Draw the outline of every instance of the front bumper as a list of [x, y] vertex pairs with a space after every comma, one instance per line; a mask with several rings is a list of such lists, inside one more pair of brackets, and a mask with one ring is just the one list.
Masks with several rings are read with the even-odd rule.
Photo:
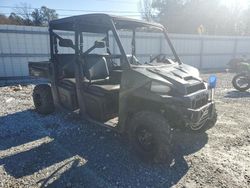
[[206, 105], [201, 107], [202, 108], [196, 109], [187, 109], [186, 114], [187, 114], [186, 118], [186, 122], [188, 125], [199, 124], [203, 124], [208, 120], [213, 118], [213, 114], [215, 113], [215, 104], [214, 102], [210, 102]]
[[190, 128], [193, 130], [199, 130], [210, 120], [211, 120], [215, 119], [216, 115], [215, 103], [212, 96], [211, 90], [202, 90], [195, 93], [190, 94], [183, 97], [173, 97], [165, 95], [161, 96], [165, 104], [166, 118], [170, 120], [173, 127], [181, 128], [185, 127]]
[[182, 118], [182, 126], [184, 123], [185, 127], [191, 128], [193, 130], [198, 130], [202, 128], [208, 120], [212, 120], [214, 116], [215, 112], [216, 114], [215, 104], [213, 101], [209, 101], [207, 104], [197, 109], [185, 108], [181, 108], [179, 112]]

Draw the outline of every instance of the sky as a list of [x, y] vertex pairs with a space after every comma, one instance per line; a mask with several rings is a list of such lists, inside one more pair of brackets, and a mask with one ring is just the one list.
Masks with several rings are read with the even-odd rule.
[[135, 18], [140, 18], [140, 12], [139, 14], [138, 4], [141, 0], [0, 0], [0, 13], [4, 13], [7, 15], [14, 10], [13, 9], [13, 8], [2, 7], [5, 6], [21, 6], [21, 3], [25, 3], [33, 8], [40, 8], [40, 7], [45, 5], [49, 8], [55, 9], [80, 10], [85, 10], [87, 11], [70, 11], [56, 10], [60, 17], [64, 17], [66, 16], [84, 14], [88, 13], [92, 13], [93, 12], [89, 12], [86, 10], [94, 11], [99, 11], [103, 12], [104, 11], [108, 13], [113, 14], [122, 15]]
[[[69, 16], [89, 13], [93, 13], [93, 11], [100, 12], [105, 12], [110, 14], [114, 14], [124, 16], [135, 18], [141, 18], [139, 11], [138, 5], [141, 0], [0, 0], [0, 13], [4, 13], [7, 15], [14, 10], [13, 8], [3, 7], [8, 6], [12, 7], [17, 6], [21, 6], [21, 3], [25, 3], [33, 8], [39, 8], [44, 5], [49, 8], [56, 9], [57, 13], [59, 13], [59, 17], [65, 17]], [[221, 0], [223, 4], [233, 9], [237, 7], [237, 11], [240, 7], [241, 10], [247, 8], [247, 3], [250, 0]], [[78, 10], [84, 10], [82, 11], [73, 11], [59, 10], [57, 9]]]

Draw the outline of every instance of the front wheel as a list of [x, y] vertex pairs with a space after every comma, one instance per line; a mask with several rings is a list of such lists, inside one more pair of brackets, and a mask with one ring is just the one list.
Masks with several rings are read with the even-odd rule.
[[153, 112], [143, 111], [144, 112], [139, 112], [135, 114], [130, 123], [130, 127], [128, 133], [130, 142], [133, 148], [138, 155], [143, 159], [149, 162], [160, 163], [166, 162], [169, 163], [171, 162], [171, 152], [170, 154], [171, 146], [171, 142], [172, 134], [171, 129], [168, 123], [164, 117], [159, 114]]
[[243, 74], [239, 74], [234, 77], [232, 81], [232, 84], [234, 88], [238, 90], [243, 92], [244, 91], [248, 90], [250, 87], [250, 82], [247, 76], [245, 75], [247, 74], [241, 73]]

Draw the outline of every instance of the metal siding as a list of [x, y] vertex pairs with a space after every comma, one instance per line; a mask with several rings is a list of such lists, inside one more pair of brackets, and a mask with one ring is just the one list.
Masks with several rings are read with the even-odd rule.
[[232, 56], [230, 55], [219, 55], [215, 56], [204, 56], [203, 59], [203, 69], [211, 69], [211, 67], [214, 69], [218, 69], [225, 68], [227, 67], [227, 63], [232, 59]]
[[12, 76], [14, 76], [13, 71], [13, 69], [11, 59], [10, 57], [5, 57], [4, 59], [3, 57], [3, 61], [5, 68], [5, 75], [3, 75], [3, 77]]
[[[24, 76], [28, 76], [28, 61], [44, 61], [49, 60], [49, 43], [48, 28], [44, 27], [17, 26], [13, 25], [0, 25], [0, 77]], [[183, 62], [202, 69], [219, 69], [226, 68], [226, 65], [231, 58], [244, 56], [250, 58], [250, 37], [242, 37], [206, 36], [190, 35], [170, 34], [170, 37], [177, 52]], [[148, 61], [149, 56], [164, 53], [170, 54], [170, 49], [166, 45], [163, 39], [163, 36], [158, 33], [141, 33], [135, 33], [138, 37], [136, 45], [136, 51], [138, 55], [138, 59], [143, 62]], [[126, 53], [131, 54], [131, 44], [132, 32], [121, 32], [121, 40], [123, 43]], [[83, 49], [86, 50], [93, 45], [96, 38], [102, 39], [101, 35], [88, 33], [84, 37], [84, 44]], [[118, 47], [111, 33], [110, 38], [110, 49], [112, 53], [119, 53]], [[73, 33], [58, 31], [63, 37], [73, 39]], [[64, 53], [74, 53], [72, 49], [62, 48]]]
[[200, 41], [196, 40], [179, 39], [172, 39], [173, 44], [177, 52], [181, 54], [198, 54], [200, 51]]
[[243, 55], [243, 54], [247, 55], [248, 59], [250, 56], [250, 49], [249, 51], [250, 47], [250, 38], [245, 39], [247, 40], [238, 40], [237, 47], [237, 53]]
[[205, 39], [204, 44], [204, 51], [205, 55], [207, 53], [233, 53], [234, 47], [234, 40], [227, 41], [221, 40], [217, 39], [219, 40], [210, 40], [206, 41]]
[[0, 59], [0, 75], [5, 76], [6, 76], [5, 66], [4, 59], [2, 56]]
[[199, 56], [180, 56], [181, 61], [184, 62], [189, 65], [193, 66], [197, 68], [199, 68], [199, 64], [200, 58]]

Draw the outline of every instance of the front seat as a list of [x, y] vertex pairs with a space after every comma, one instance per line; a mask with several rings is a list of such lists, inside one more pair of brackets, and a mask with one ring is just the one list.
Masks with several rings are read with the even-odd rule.
[[119, 94], [120, 84], [112, 84], [109, 79], [109, 70], [107, 64], [106, 58], [102, 56], [95, 56], [89, 55], [84, 58], [84, 65], [83, 67], [85, 76], [87, 80], [85, 83], [85, 87], [86, 95], [85, 93], [86, 101], [86, 105], [87, 113], [93, 118], [100, 121], [104, 122], [117, 116], [119, 99]]
[[108, 78], [109, 76], [109, 71], [106, 59], [105, 57], [96, 55], [90, 55], [84, 57], [84, 65], [83, 67], [85, 76], [87, 79], [87, 91], [91, 92], [92, 93], [100, 95], [101, 94], [106, 94], [115, 93], [119, 92], [120, 86], [120, 84], [114, 84], [110, 83]]

